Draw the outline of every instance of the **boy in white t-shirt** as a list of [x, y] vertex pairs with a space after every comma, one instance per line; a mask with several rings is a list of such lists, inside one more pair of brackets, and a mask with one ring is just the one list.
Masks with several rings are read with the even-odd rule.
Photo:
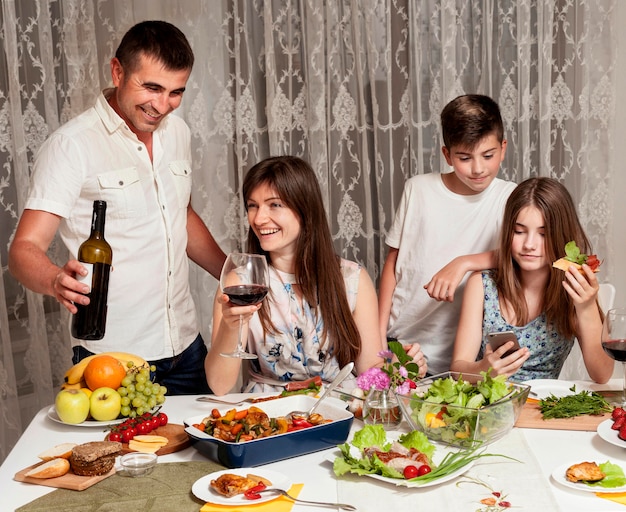
[[427, 359], [429, 375], [449, 371], [466, 276], [468, 272], [494, 267], [494, 254], [505, 203], [516, 184], [496, 178], [506, 150], [503, 123], [497, 103], [487, 96], [473, 94], [457, 97], [445, 106], [441, 115], [443, 142], [442, 153], [454, 172], [417, 175], [408, 180], [386, 240], [389, 250], [381, 276], [379, 295], [381, 334], [389, 339], [396, 339], [405, 345], [409, 356], [422, 350]]

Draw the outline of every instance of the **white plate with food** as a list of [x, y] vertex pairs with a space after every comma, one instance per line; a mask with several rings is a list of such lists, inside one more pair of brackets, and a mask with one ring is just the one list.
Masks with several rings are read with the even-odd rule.
[[271, 482], [271, 485], [267, 485], [267, 488], [274, 488], [289, 491], [292, 484], [291, 480], [284, 474], [258, 467], [252, 468], [238, 468], [223, 470], [209, 474], [197, 480], [192, 487], [192, 493], [199, 499], [214, 504], [233, 506], [242, 506], [258, 504], [276, 499], [282, 495], [273, 493], [261, 494], [261, 498], [252, 500], [245, 498], [244, 494], [237, 494], [231, 497], [228, 497], [217, 492], [210, 485], [212, 480], [216, 480], [221, 476], [225, 474], [232, 474], [245, 477], [250, 474], [261, 478]]
[[[371, 478], [398, 486], [402, 486], [414, 488], [425, 488], [442, 484], [454, 479], [464, 474], [474, 465], [473, 461], [453, 472], [431, 481], [423, 482], [406, 480], [406, 479], [386, 477], [378, 474], [364, 474], [363, 476]], [[437, 451], [434, 457], [434, 463], [441, 463], [447, 452], [447, 447], [437, 445]], [[337, 457], [342, 457], [341, 452], [335, 452], [327, 456], [327, 460], [333, 463]], [[355, 449], [354, 456], [359, 458], [358, 450]]]
[[[579, 491], [595, 493], [597, 492], [608, 493], [619, 493], [626, 492], [626, 485], [618, 487], [604, 487], [597, 485], [590, 485], [583, 482], [573, 482], [567, 479], [565, 475], [568, 468], [575, 463], [565, 464], [556, 468], [551, 475], [553, 480], [559, 484], [569, 488], [574, 489]], [[620, 466], [626, 473], [626, 467], [620, 465]]]
[[553, 395], [559, 398], [565, 396], [573, 395], [582, 390], [571, 391], [571, 387], [576, 386], [574, 382], [556, 379], [536, 379], [534, 380], [529, 380], [524, 382], [524, 384], [531, 386], [531, 392], [530, 397], [535, 398], [540, 400]]
[[63, 422], [59, 417], [57, 413], [54, 404], [49, 409], [47, 414], [48, 418], [55, 422], [65, 425], [80, 427], [105, 427], [122, 423], [126, 418], [119, 418], [114, 420], [108, 421], [99, 421], [88, 419], [81, 423], [77, 423], [75, 424]]
[[626, 448], [626, 442], [618, 437], [618, 431], [611, 428], [614, 422], [612, 419], [607, 419], [598, 425], [597, 432], [601, 439], [609, 443], [622, 448]]

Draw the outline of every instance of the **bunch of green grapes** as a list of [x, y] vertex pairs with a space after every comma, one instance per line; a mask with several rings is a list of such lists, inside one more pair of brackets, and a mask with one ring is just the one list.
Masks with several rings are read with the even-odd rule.
[[165, 399], [165, 395], [167, 391], [166, 387], [154, 382], [150, 378], [150, 372], [156, 370], [156, 366], [134, 366], [133, 362], [129, 361], [126, 376], [122, 379], [120, 387], [117, 390], [121, 397], [121, 416], [134, 418], [152, 410], [158, 405], [164, 404]]

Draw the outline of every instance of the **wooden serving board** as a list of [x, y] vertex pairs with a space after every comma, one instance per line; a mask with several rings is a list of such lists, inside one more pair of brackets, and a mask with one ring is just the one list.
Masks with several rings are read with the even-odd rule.
[[[158, 455], [164, 455], [176, 452], [184, 449], [191, 445], [191, 441], [185, 430], [185, 426], [178, 424], [174, 424], [168, 423], [167, 425], [158, 427], [154, 430], [150, 432], [150, 435], [159, 435], [165, 437], [169, 440], [168, 444], [159, 449], [156, 453]], [[129, 448], [128, 443], [122, 443], [122, 452], [127, 453], [133, 451]], [[108, 440], [108, 434], [105, 439]]]
[[606, 413], [602, 415], [583, 415], [571, 418], [556, 418], [544, 420], [540, 410], [538, 401], [534, 400], [529, 400], [524, 406], [515, 426], [523, 428], [547, 429], [564, 430], [595, 431], [600, 423], [611, 417], [611, 413]]
[[71, 471], [60, 477], [44, 479], [28, 477], [24, 475], [33, 468], [45, 462], [41, 461], [26, 468], [15, 474], [14, 479], [16, 481], [23, 482], [51, 487], [81, 491], [110, 476], [116, 472], [115, 467], [109, 472], [103, 475], [93, 476], [80, 476], [75, 474]]

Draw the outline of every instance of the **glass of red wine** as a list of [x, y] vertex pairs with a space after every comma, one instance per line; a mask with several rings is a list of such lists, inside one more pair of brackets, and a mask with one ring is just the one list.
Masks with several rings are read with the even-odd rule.
[[[265, 297], [268, 292], [269, 282], [269, 271], [265, 255], [242, 253], [230, 253], [227, 258], [222, 269], [220, 280], [222, 292], [228, 296], [231, 303], [237, 306], [254, 305], [260, 303]], [[225, 357], [233, 357], [243, 359], [256, 359], [257, 355], [246, 352], [243, 348], [242, 332], [243, 322], [241, 314], [239, 320], [239, 329], [237, 349], [233, 352], [219, 354]]]
[[626, 406], [626, 308], [616, 308], [608, 311], [604, 319], [602, 335], [602, 345], [606, 353], [615, 360], [621, 362], [624, 372], [624, 379], [622, 397], [621, 402], [617, 405]]

